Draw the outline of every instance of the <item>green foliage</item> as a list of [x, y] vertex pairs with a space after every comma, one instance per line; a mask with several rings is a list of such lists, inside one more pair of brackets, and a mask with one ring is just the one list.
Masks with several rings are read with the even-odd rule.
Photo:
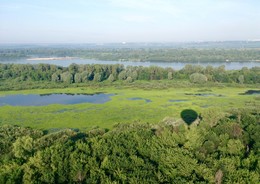
[[52, 81], [55, 82], [59, 82], [60, 81], [60, 77], [57, 73], [53, 73], [55, 74], [52, 74]]
[[242, 84], [244, 83], [244, 75], [239, 75], [238, 80], [239, 83]]
[[21, 179], [23, 176], [23, 171], [22, 167], [18, 164], [14, 162], [13, 163], [2, 165], [0, 163], [0, 183], [13, 184], [17, 184], [21, 183]]
[[114, 82], [115, 80], [115, 78], [113, 74], [110, 74], [108, 80], [110, 82]]
[[209, 126], [212, 127], [216, 126], [216, 125], [220, 119], [222, 119], [224, 116], [224, 112], [219, 108], [214, 108], [210, 107], [212, 108], [206, 108], [208, 109], [204, 110], [202, 114], [203, 118], [201, 124], [205, 126]]
[[65, 83], [68, 83], [69, 84], [73, 82], [73, 75], [72, 74], [68, 72], [65, 72], [61, 74], [61, 81]]
[[27, 64], [26, 65], [14, 64], [0, 64], [0, 81], [20, 83], [26, 81], [32, 82], [33, 81], [42, 81], [59, 83], [61, 82], [67, 85], [73, 83], [79, 84], [83, 82], [84, 83], [91, 81], [97, 83], [106, 80], [113, 75], [115, 80], [126, 80], [128, 77], [134, 81], [139, 80], [161, 80], [165, 79], [172, 80], [173, 78], [177, 80], [189, 80], [193, 83], [203, 84], [207, 81], [215, 82], [228, 83], [251, 84], [255, 84], [260, 83], [260, 71], [258, 66], [251, 69], [242, 69], [239, 71], [231, 70], [233, 71], [226, 71], [224, 66], [214, 68], [210, 66], [204, 67], [196, 65], [187, 65], [181, 70], [175, 71], [171, 68], [163, 68], [155, 66], [146, 67], [138, 66], [130, 66], [124, 67], [121, 65], [99, 65], [95, 64], [89, 65], [82, 65], [72, 64], [68, 67], [62, 67], [46, 64], [31, 65]]
[[203, 83], [207, 82], [208, 79], [207, 78], [205, 75], [198, 73], [194, 73], [190, 75], [190, 81], [193, 83]]
[[32, 155], [33, 151], [33, 139], [29, 136], [25, 136], [23, 137], [19, 137], [13, 144], [13, 149], [14, 155], [16, 158], [25, 160]]
[[[4, 126], [0, 127], [1, 137], [4, 137], [1, 145], [7, 141], [8, 135], [12, 135], [13, 148], [14, 154], [10, 156], [8, 152], [2, 152], [0, 167], [0, 183], [36, 183], [192, 183], [256, 183], [260, 180], [259, 168], [259, 151], [255, 149], [257, 142], [253, 141], [255, 137], [249, 137], [247, 141], [253, 144], [248, 147], [244, 141], [243, 135], [250, 133], [251, 129], [248, 127], [252, 119], [247, 117], [253, 117], [259, 120], [259, 115], [237, 110], [235, 114], [229, 114], [215, 121], [213, 127], [207, 127], [199, 125], [188, 128], [183, 124], [174, 124], [162, 122], [155, 125], [146, 123], [119, 124], [109, 131], [97, 128], [86, 132], [77, 132], [70, 130], [64, 130], [48, 134], [44, 134], [32, 129], [9, 126]], [[232, 119], [239, 114], [241, 119]], [[258, 129], [260, 125], [254, 124], [255, 128]], [[244, 127], [240, 132], [240, 128]]]
[[118, 76], [118, 79], [121, 80], [125, 80], [127, 78], [127, 74], [126, 71], [121, 71]]
[[81, 73], [77, 73], [74, 75], [74, 79], [75, 83], [81, 83], [83, 81], [82, 76], [82, 74]]
[[173, 79], [173, 73], [172, 72], [168, 72], [168, 79], [171, 80]]
[[131, 83], [134, 81], [132, 77], [127, 77], [126, 82]]
[[100, 73], [96, 73], [94, 76], [94, 79], [92, 79], [96, 82], [101, 82], [102, 81], [102, 77]]

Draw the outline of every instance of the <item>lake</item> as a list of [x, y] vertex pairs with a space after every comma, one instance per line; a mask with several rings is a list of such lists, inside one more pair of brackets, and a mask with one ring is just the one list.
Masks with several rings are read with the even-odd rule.
[[183, 68], [184, 66], [188, 64], [206, 66], [210, 65], [214, 67], [218, 67], [222, 65], [225, 65], [225, 69], [228, 70], [238, 70], [244, 67], [246, 67], [251, 68], [256, 66], [260, 67], [260, 62], [253, 61], [243, 62], [210, 62], [206, 63], [204, 62], [200, 63], [200, 62], [195, 63], [181, 62], [154, 62], [156, 61], [150, 62], [140, 62], [126, 61], [122, 62], [118, 61], [105, 61], [101, 60], [83, 59], [74, 59], [54, 60], [29, 60], [23, 59], [25, 60], [9, 61], [3, 61], [0, 63], [8, 63], [29, 64], [40, 64], [38, 63], [53, 64], [58, 65], [66, 67], [73, 63], [80, 64], [122, 64], [125, 66], [142, 66], [146, 67], [153, 66], [157, 66], [165, 68], [168, 67], [174, 68], [175, 70], [179, 70]]
[[72, 104], [87, 103], [102, 104], [107, 102], [111, 100], [111, 98], [109, 98], [115, 94], [105, 94], [101, 93], [99, 94], [45, 94], [41, 95], [37, 94], [30, 94], [26, 95], [20, 94], [14, 95], [0, 96], [0, 106], [8, 105], [15, 106], [43, 106], [53, 104], [66, 104], [64, 105]]

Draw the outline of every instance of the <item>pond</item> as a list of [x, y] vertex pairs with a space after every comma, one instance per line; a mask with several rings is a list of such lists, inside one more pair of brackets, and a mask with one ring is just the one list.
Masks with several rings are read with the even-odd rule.
[[153, 102], [149, 99], [148, 99], [137, 97], [133, 97], [135, 98], [128, 98], [128, 100], [143, 100], [147, 103]]
[[212, 96], [221, 97], [225, 97], [223, 95], [219, 94], [205, 93], [193, 93], [195, 94], [191, 93], [185, 93], [185, 95], [194, 96], [198, 96], [207, 97]]
[[53, 104], [66, 104], [64, 105], [72, 104], [87, 103], [102, 104], [107, 102], [111, 100], [111, 98], [109, 98], [115, 94], [105, 94], [101, 93], [97, 94], [66, 94], [62, 93], [64, 94], [41, 94], [43, 95], [37, 94], [30, 94], [26, 95], [20, 94], [14, 95], [0, 96], [0, 106], [8, 105], [15, 106], [43, 106]]
[[241, 95], [260, 95], [260, 90], [249, 90], [244, 93], [239, 94]]
[[184, 99], [171, 100], [173, 99], [169, 100], [169, 102], [184, 102], [189, 101]]
[[7, 63], [28, 64], [38, 64], [42, 63], [49, 64], [53, 64], [66, 67], [73, 63], [80, 64], [121, 64], [125, 66], [142, 66], [146, 67], [153, 66], [157, 66], [165, 68], [169, 67], [178, 70], [182, 69], [185, 65], [189, 64], [196, 65], [200, 65], [205, 67], [209, 65], [213, 66], [214, 67], [218, 67], [222, 65], [224, 65], [226, 70], [236, 70], [240, 69], [244, 67], [251, 68], [256, 66], [260, 67], [260, 62], [253, 61], [237, 62], [196, 62], [192, 63], [186, 62], [171, 62], [155, 61], [151, 62], [149, 61], [143, 62], [123, 61], [125, 62], [119, 61], [106, 61], [102, 60], [84, 59], [79, 59], [81, 58], [75, 59], [67, 59], [47, 60], [42, 60], [38, 58], [36, 59], [38, 60], [25, 60], [27, 59], [12, 61], [4, 61], [0, 62], [1, 63]]

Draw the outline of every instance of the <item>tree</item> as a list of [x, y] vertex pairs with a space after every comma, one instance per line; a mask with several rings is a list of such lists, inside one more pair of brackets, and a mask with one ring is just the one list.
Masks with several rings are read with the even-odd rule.
[[205, 75], [206, 74], [211, 74], [209, 75], [213, 74], [214, 69], [213, 66], [210, 65], [206, 66], [206, 68], [204, 70]]
[[242, 155], [242, 150], [244, 149], [244, 145], [242, 144], [240, 140], [230, 139], [229, 140], [227, 144], [227, 151], [229, 154], [236, 155]]
[[242, 84], [244, 83], [244, 75], [239, 75], [238, 80], [239, 83]]
[[101, 82], [102, 80], [102, 75], [100, 73], [96, 73], [94, 76], [94, 79], [92, 79], [96, 82]]
[[12, 183], [21, 183], [22, 178], [23, 174], [21, 166], [16, 163], [11, 163], [7, 165], [2, 165], [0, 164], [1, 165], [0, 170], [0, 183], [7, 183], [5, 184], [9, 183], [11, 184]]
[[186, 74], [192, 74], [194, 72], [193, 69], [193, 65], [189, 64], [187, 64], [187, 66], [186, 64], [182, 70], [183, 73]]
[[89, 81], [89, 73], [86, 71], [85, 71], [81, 73], [81, 76], [82, 82], [86, 82]]
[[55, 74], [52, 74], [52, 81], [55, 82], [59, 82], [60, 81], [60, 77], [57, 73], [53, 73]]
[[208, 108], [203, 111], [202, 116], [203, 117], [202, 120], [201, 125], [205, 126], [208, 127], [206, 126], [212, 127], [216, 126], [220, 119], [224, 117], [224, 113], [220, 110], [222, 109], [214, 108]]
[[124, 80], [128, 77], [127, 76], [125, 69], [124, 71], [120, 72], [118, 76], [119, 81], [120, 80]]
[[190, 75], [190, 81], [193, 83], [203, 83], [207, 81], [207, 77], [205, 75], [198, 73], [194, 73]]
[[128, 76], [130, 77], [127, 77], [126, 82], [131, 83], [134, 81], [132, 77]]
[[115, 78], [113, 74], [110, 74], [107, 80], [111, 82], [114, 82], [115, 80]]
[[172, 80], [173, 78], [173, 73], [172, 72], [168, 72], [168, 80]]
[[68, 68], [70, 73], [73, 75], [74, 75], [78, 72], [79, 66], [77, 64], [73, 63], [71, 64], [70, 64]]
[[15, 157], [25, 160], [32, 155], [33, 151], [33, 139], [29, 136], [22, 136], [24, 137], [19, 137], [13, 144], [13, 150]]
[[2, 76], [3, 79], [7, 79], [12, 77], [12, 75], [10, 71], [5, 71]]
[[72, 74], [68, 72], [65, 72], [61, 74], [61, 81], [65, 83], [73, 83], [73, 75]]
[[76, 73], [74, 77], [75, 84], [76, 83], [81, 83], [82, 82], [82, 78], [81, 73]]

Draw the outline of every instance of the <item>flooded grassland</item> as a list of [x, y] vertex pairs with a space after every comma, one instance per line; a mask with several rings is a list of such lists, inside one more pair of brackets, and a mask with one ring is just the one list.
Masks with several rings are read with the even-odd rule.
[[[225, 87], [197, 88], [198, 87], [186, 88], [150, 89], [151, 90], [140, 89], [108, 87], [95, 88], [87, 87], [79, 88], [49, 89], [0, 92], [0, 100], [1, 104], [0, 109], [0, 124], [11, 124], [47, 130], [55, 128], [68, 128], [89, 129], [98, 126], [104, 128], [111, 128], [116, 124], [121, 123], [144, 122], [155, 123], [161, 121], [166, 117], [172, 117], [176, 119], [180, 119], [180, 113], [185, 109], [194, 109], [198, 114], [202, 114], [209, 109], [214, 109], [218, 111], [225, 111], [238, 108], [260, 106], [260, 98], [259, 93], [248, 93], [249, 90], [258, 90], [254, 89], [237, 87]], [[7, 97], [11, 99], [12, 95], [14, 97], [26, 97], [26, 105], [22, 104], [3, 103], [3, 99]], [[43, 104], [36, 103], [38, 97]], [[54, 103], [46, 103], [48, 101]]]

